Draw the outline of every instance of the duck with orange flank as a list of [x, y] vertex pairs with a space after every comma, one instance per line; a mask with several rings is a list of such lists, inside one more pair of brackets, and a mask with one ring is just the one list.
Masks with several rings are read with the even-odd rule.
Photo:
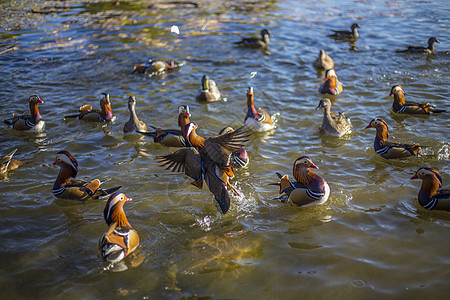
[[256, 132], [265, 132], [274, 129], [275, 125], [274, 125], [270, 115], [265, 111], [261, 109], [256, 110], [254, 104], [254, 94], [253, 87], [249, 87], [247, 91], [247, 105], [248, 109], [247, 114], [244, 120], [244, 124], [252, 129]]
[[277, 183], [271, 185], [278, 185], [280, 188], [280, 194], [285, 194], [291, 202], [299, 206], [306, 206], [326, 203], [330, 194], [330, 188], [327, 182], [323, 178], [311, 171], [311, 169], [319, 169], [308, 156], [302, 156], [295, 160], [293, 167], [293, 175], [296, 181], [296, 182], [290, 181], [288, 175], [283, 175], [277, 172], [276, 174], [281, 180]]
[[418, 156], [421, 146], [418, 144], [404, 144], [391, 142], [387, 141], [388, 135], [389, 135], [387, 123], [383, 119], [375, 118], [369, 124], [365, 129], [370, 128], [376, 128], [376, 134], [374, 142], [374, 148], [376, 153], [382, 157], [388, 159], [393, 159], [406, 158], [412, 156]]
[[43, 118], [39, 112], [38, 105], [44, 103], [38, 95], [33, 95], [29, 97], [29, 103], [30, 115], [17, 115], [13, 113], [13, 117], [5, 120], [3, 122], [8, 125], [11, 125], [13, 129], [23, 131], [38, 132], [42, 132], [45, 127], [45, 122]]
[[100, 101], [100, 110], [94, 109], [92, 105], [87, 105], [81, 106], [78, 113], [73, 115], [68, 115], [64, 118], [77, 118], [81, 120], [92, 122], [112, 122], [115, 118], [113, 114], [109, 97], [109, 93], [102, 93]]
[[334, 69], [329, 69], [325, 71], [325, 76], [323, 84], [320, 86], [319, 91], [320, 93], [325, 94], [337, 95], [341, 93], [343, 91], [343, 87], [337, 76], [337, 75]]
[[415, 114], [430, 115], [430, 114], [446, 112], [446, 110], [436, 109], [434, 105], [430, 105], [429, 102], [423, 103], [414, 102], [410, 101], [405, 101], [405, 91], [401, 85], [394, 85], [391, 89], [390, 96], [394, 96], [394, 100], [392, 110], [394, 113], [403, 114]]
[[53, 163], [54, 166], [59, 166], [60, 170], [54, 183], [52, 193], [54, 197], [62, 199], [84, 201], [90, 199], [98, 199], [109, 195], [119, 190], [122, 186], [119, 186], [107, 189], [102, 189], [100, 180], [96, 179], [89, 181], [79, 179], [75, 179], [78, 172], [78, 161], [67, 151], [64, 150], [57, 153], [55, 161]]
[[108, 231], [102, 236], [99, 242], [99, 246], [102, 257], [106, 262], [116, 263], [122, 260], [137, 249], [140, 241], [138, 233], [131, 226], [127, 218], [123, 207], [125, 203], [130, 201], [133, 199], [128, 197], [123, 193], [118, 192], [111, 195], [107, 202], [103, 213], [105, 221], [109, 227]]

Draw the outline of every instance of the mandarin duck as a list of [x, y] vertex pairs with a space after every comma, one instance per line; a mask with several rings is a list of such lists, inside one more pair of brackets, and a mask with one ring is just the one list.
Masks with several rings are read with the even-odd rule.
[[15, 149], [8, 154], [4, 156], [0, 156], [0, 174], [3, 174], [9, 171], [14, 170], [18, 168], [23, 165], [27, 164], [27, 162], [15, 160], [16, 159], [12, 159], [13, 155], [16, 153], [17, 149]]
[[179, 62], [172, 60], [169, 62], [158, 60], [149, 59], [148, 63], [142, 64], [138, 64], [134, 66], [134, 71], [131, 73], [152, 74], [161, 75], [167, 72], [168, 71], [172, 71], [182, 66], [187, 62], [183, 61]]
[[273, 36], [272, 35], [269, 29], [264, 29], [262, 30], [261, 31], [261, 38], [252, 38], [254, 37], [248, 38], [242, 38], [242, 40], [234, 43], [234, 44], [250, 48], [258, 48], [263, 49], [268, 48], [270, 41], [269, 36]]
[[311, 168], [315, 169], [319, 169], [311, 160], [308, 156], [303, 156], [295, 160], [293, 167], [293, 175], [297, 182], [292, 182], [287, 175], [283, 175], [279, 173], [276, 173], [280, 180], [278, 183], [274, 184], [280, 186], [280, 194], [285, 193], [290, 201], [297, 205], [302, 206], [318, 204], [322, 204], [326, 202], [330, 194], [330, 189], [328, 183], [321, 177], [310, 170]]
[[313, 65], [316, 69], [323, 70], [333, 69], [334, 67], [334, 62], [332, 58], [323, 50], [320, 50], [318, 58], [313, 62]]
[[3, 122], [8, 125], [12, 125], [13, 129], [24, 131], [41, 132], [45, 129], [45, 122], [43, 118], [39, 112], [38, 105], [40, 103], [44, 103], [38, 95], [31, 95], [29, 101], [30, 115], [17, 115], [13, 113], [13, 117], [5, 120]]
[[418, 195], [418, 201], [420, 205], [427, 209], [433, 209], [450, 211], [450, 189], [442, 189], [442, 178], [438, 171], [428, 167], [421, 167], [415, 174], [411, 179], [422, 179], [422, 183], [421, 188]]
[[203, 75], [202, 80], [202, 85], [200, 89], [198, 91], [196, 97], [197, 101], [202, 102], [212, 102], [217, 101], [220, 99], [221, 95], [217, 86], [214, 80], [210, 79], [207, 75]]
[[244, 120], [244, 124], [248, 126], [257, 132], [263, 132], [272, 130], [274, 127], [271, 117], [268, 113], [261, 109], [259, 109], [259, 112], [255, 109], [254, 104], [254, 96], [253, 87], [249, 87], [247, 91], [247, 103], [248, 109], [247, 114]]
[[360, 28], [359, 24], [355, 23], [351, 25], [351, 31], [337, 31], [333, 30], [334, 33], [328, 36], [333, 38], [337, 40], [342, 40], [352, 42], [356, 42], [359, 36], [357, 29], [358, 28]]
[[234, 131], [225, 134], [213, 136], [206, 139], [197, 135], [195, 131], [197, 125], [190, 123], [186, 125], [187, 128], [185, 137], [191, 147], [178, 150], [171, 154], [156, 158], [165, 166], [175, 172], [183, 172], [194, 180], [193, 185], [201, 189], [203, 184], [204, 179], [211, 193], [213, 194], [221, 212], [224, 214], [230, 209], [230, 197], [227, 190], [227, 184], [231, 188], [234, 193], [239, 194], [229, 182], [228, 179], [233, 177], [234, 173], [231, 164], [231, 154], [242, 148], [247, 141], [250, 134], [251, 129], [245, 126], [241, 127]]
[[420, 144], [405, 144], [390, 142], [387, 141], [388, 135], [388, 125], [384, 120], [379, 118], [374, 118], [365, 129], [370, 128], [376, 128], [376, 136], [374, 142], [374, 148], [376, 153], [382, 157], [387, 159], [391, 159], [404, 158], [412, 156], [418, 156], [418, 153], [421, 148]]
[[324, 98], [320, 100], [319, 104], [315, 110], [323, 110], [323, 120], [322, 124], [320, 128], [321, 133], [327, 134], [340, 137], [341, 136], [351, 132], [352, 126], [350, 119], [346, 117], [343, 112], [340, 113], [336, 116], [331, 114], [331, 102], [328, 98]]
[[132, 227], [128, 221], [123, 207], [124, 203], [133, 200], [129, 198], [123, 193], [116, 192], [110, 196], [107, 202], [103, 213], [105, 221], [109, 227], [108, 231], [102, 236], [99, 242], [99, 246], [103, 259], [108, 262], [115, 263], [120, 261], [136, 250], [139, 245], [139, 237], [137, 232]]
[[446, 112], [446, 110], [436, 109], [435, 106], [431, 105], [427, 102], [428, 103], [420, 103], [408, 101], [405, 101], [405, 94], [402, 85], [394, 85], [391, 89], [390, 96], [394, 95], [394, 100], [392, 110], [394, 113], [405, 114], [426, 114], [439, 113]]
[[148, 126], [155, 131], [150, 132], [146, 132], [138, 130], [137, 132], [147, 136], [153, 137], [155, 143], [158, 143], [170, 147], [185, 147], [190, 145], [186, 141], [184, 136], [186, 125], [190, 123], [189, 117], [191, 116], [189, 110], [189, 106], [179, 106], [178, 124], [180, 127], [180, 129], [163, 129], [152, 126]]
[[137, 131], [141, 131], [145, 132], [147, 131], [147, 127], [145, 123], [138, 118], [135, 110], [136, 104], [136, 99], [134, 95], [130, 96], [129, 95], [128, 108], [130, 112], [130, 117], [127, 123], [125, 124], [123, 129], [124, 133], [133, 133]]
[[337, 75], [334, 69], [329, 69], [325, 71], [325, 76], [323, 84], [320, 86], [319, 91], [320, 93], [325, 94], [337, 95], [341, 93], [343, 91], [343, 87], [341, 83], [338, 79]]
[[397, 53], [421, 53], [430, 54], [435, 53], [434, 43], [440, 43], [438, 39], [434, 37], [432, 37], [428, 39], [428, 47], [416, 46], [408, 46], [408, 48], [404, 50], [396, 50]]
[[61, 168], [54, 184], [52, 193], [54, 197], [69, 200], [78, 200], [83, 201], [89, 199], [98, 199], [109, 195], [119, 190], [121, 186], [105, 189], [100, 188], [101, 182], [97, 178], [91, 181], [87, 181], [75, 178], [78, 172], [78, 161], [67, 151], [64, 150], [57, 153], [56, 158], [52, 165], [57, 165]]
[[[234, 170], [235, 169], [242, 168], [247, 166], [249, 162], [249, 159], [247, 151], [243, 148], [240, 148], [239, 150], [232, 153], [231, 156], [231, 164]], [[226, 127], [219, 131], [219, 135], [221, 135], [229, 133], [233, 131], [234, 131], [234, 129], [230, 127]]]
[[111, 105], [108, 93], [102, 93], [101, 95], [100, 104], [101, 110], [93, 109], [93, 105], [85, 105], [80, 107], [79, 113], [72, 115], [65, 116], [65, 118], [77, 118], [81, 120], [93, 122], [110, 122], [114, 120], [114, 116], [111, 107]]

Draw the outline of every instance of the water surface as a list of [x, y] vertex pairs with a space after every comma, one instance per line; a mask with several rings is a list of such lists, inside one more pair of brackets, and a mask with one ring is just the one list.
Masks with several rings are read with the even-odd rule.
[[[150, 2], [82, 1], [0, 1], [0, 109], [4, 119], [27, 110], [27, 97], [37, 93], [46, 102], [39, 107], [47, 123], [44, 135], [13, 132], [6, 126], [0, 126], [1, 155], [18, 147], [17, 159], [29, 159], [32, 163], [0, 179], [0, 235], [2, 239], [0, 287], [1, 299], [92, 299], [128, 296], [133, 299], [178, 298], [290, 299], [369, 298], [444, 298], [449, 292], [449, 213], [423, 210], [416, 202], [420, 181], [408, 180], [420, 166], [429, 165], [439, 170], [445, 183], [449, 181], [449, 114], [426, 117], [398, 117], [389, 112], [393, 101], [388, 95], [392, 84], [403, 84], [410, 100], [429, 101], [448, 110], [449, 65], [449, 4], [445, 1], [288, 1], [206, 2], [198, 8], [149, 8]], [[254, 86], [256, 105], [276, 116], [277, 127], [273, 135], [253, 135], [247, 146], [251, 161], [246, 169], [238, 171], [233, 182], [244, 197], [233, 197], [230, 213], [221, 216], [208, 189], [197, 190], [185, 176], [161, 169], [153, 158], [175, 150], [156, 145], [144, 137], [123, 135], [122, 126], [128, 120], [127, 97], [136, 95], [138, 116], [148, 124], [163, 127], [176, 127], [177, 107], [182, 104], [189, 105], [200, 135], [211, 136], [226, 126], [241, 126], [246, 112], [246, 87]], [[80, 205], [54, 200], [50, 191], [59, 170], [51, 165], [59, 150], [69, 150], [80, 163], [79, 177], [109, 179], [108, 186], [123, 185], [122, 191], [134, 200], [124, 205], [129, 221], [141, 236], [140, 265], [124, 271], [103, 263], [97, 251], [98, 240], [107, 229], [102, 214], [105, 201], [90, 201]], [[308, 155], [320, 169], [315, 171], [329, 182], [332, 191], [328, 203], [316, 207], [300, 208], [271, 200], [279, 194], [277, 188], [268, 184], [276, 181], [276, 171], [291, 175], [293, 161], [301, 155]], [[314, 110], [322, 96], [317, 92], [322, 76], [311, 65], [322, 48], [332, 56], [345, 91], [334, 100], [333, 111], [345, 111], [355, 125], [353, 134], [340, 139], [318, 135], [322, 115]], [[388, 161], [376, 155], [372, 147], [375, 131], [363, 129], [373, 117], [381, 117], [390, 125], [390, 140], [427, 144], [430, 156], [401, 161]], [[109, 92], [117, 120], [112, 124], [86, 124], [76, 120], [64, 121], [63, 116], [88, 103], [97, 106], [101, 92]], [[185, 59], [188, 63], [176, 72], [160, 77], [131, 74], [134, 64], [146, 62], [150, 57], [164, 59]], [[215, 79], [226, 100], [207, 105], [194, 102], [203, 73]], [[274, 33], [269, 54], [232, 46], [243, 36], [257, 36], [264, 26]], [[356, 48], [326, 37], [333, 30], [347, 29], [355, 21], [362, 26]], [[395, 54], [395, 50], [411, 45], [424, 45], [431, 35], [440, 39], [435, 56]], [[172, 25], [180, 27], [180, 35], [169, 32]]]

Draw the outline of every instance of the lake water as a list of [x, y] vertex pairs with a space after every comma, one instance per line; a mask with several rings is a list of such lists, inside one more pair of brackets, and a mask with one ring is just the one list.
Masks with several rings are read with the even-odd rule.
[[[0, 125], [0, 155], [17, 148], [16, 159], [29, 159], [31, 163], [2, 177], [0, 183], [0, 267], [0, 299], [102, 299], [126, 297], [134, 299], [334, 299], [447, 298], [450, 291], [450, 213], [425, 210], [416, 202], [421, 180], [408, 180], [419, 167], [428, 165], [440, 171], [446, 187], [449, 181], [450, 113], [426, 117], [396, 116], [391, 113], [392, 97], [388, 97], [392, 84], [402, 84], [409, 100], [428, 101], [447, 110], [450, 72], [449, 3], [445, 1], [202, 1], [200, 7], [149, 7], [150, 1], [0, 1], [0, 104], [2, 120], [28, 110], [28, 96], [38, 94], [44, 102], [39, 109], [46, 121], [45, 134], [20, 133]], [[231, 210], [223, 216], [216, 209], [213, 196], [207, 189], [197, 190], [186, 176], [162, 169], [154, 158], [174, 151], [141, 136], [123, 136], [122, 127], [128, 119], [127, 97], [136, 95], [138, 116], [148, 124], [165, 128], [177, 126], [178, 105], [189, 105], [199, 135], [212, 136], [225, 126], [240, 127], [246, 114], [246, 87], [254, 86], [256, 104], [276, 117], [276, 129], [271, 135], [253, 135], [246, 147], [251, 163], [231, 180], [243, 197], [232, 196]], [[104, 200], [81, 204], [55, 200], [50, 192], [59, 169], [52, 166], [57, 151], [69, 150], [80, 163], [79, 179], [111, 179], [105, 186], [123, 185], [122, 191], [134, 200], [124, 205], [129, 220], [141, 237], [141, 246], [134, 259], [126, 259], [129, 269], [104, 263], [97, 250], [98, 240], [107, 229], [103, 216]], [[330, 200], [322, 206], [300, 208], [273, 200], [278, 194], [275, 171], [291, 175], [294, 159], [307, 154], [320, 169], [315, 172], [327, 180], [331, 188]], [[319, 135], [322, 114], [314, 109], [322, 97], [317, 90], [323, 79], [311, 64], [322, 48], [332, 56], [345, 91], [334, 99], [333, 111], [345, 111], [354, 125], [353, 133], [341, 139]], [[374, 129], [363, 130], [373, 117], [381, 117], [390, 125], [390, 140], [427, 144], [426, 157], [389, 161], [377, 156], [373, 149]], [[97, 108], [101, 92], [109, 92], [116, 121], [111, 124], [91, 124], [62, 118], [87, 103]], [[165, 76], [131, 74], [134, 64], [146, 62], [150, 58], [187, 60], [181, 69]], [[215, 80], [226, 100], [206, 105], [194, 101], [203, 73]], [[258, 50], [237, 48], [232, 43], [246, 36], [258, 36], [262, 27], [271, 29], [270, 56]], [[333, 30], [347, 30], [354, 21], [360, 24], [360, 36], [355, 48], [327, 37]], [[431, 35], [439, 39], [434, 56], [395, 54], [395, 50], [411, 45], [425, 45]], [[179, 26], [180, 35], [169, 32], [172, 25]]]

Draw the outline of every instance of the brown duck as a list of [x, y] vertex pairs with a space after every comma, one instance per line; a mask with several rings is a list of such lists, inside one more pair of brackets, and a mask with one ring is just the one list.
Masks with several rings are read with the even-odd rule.
[[376, 153], [382, 157], [387, 159], [391, 159], [406, 158], [412, 156], [417, 156], [421, 148], [420, 144], [404, 144], [389, 142], [387, 141], [388, 135], [388, 127], [387, 123], [383, 120], [379, 118], [374, 118], [369, 124], [366, 128], [376, 128], [376, 136], [374, 142], [374, 148]]
[[13, 114], [13, 117], [5, 120], [3, 122], [8, 125], [11, 125], [13, 129], [24, 131], [42, 132], [45, 127], [45, 122], [43, 118], [39, 113], [38, 104], [44, 103], [38, 95], [32, 95], [29, 99], [29, 103], [30, 115], [19, 115]]
[[114, 120], [114, 116], [112, 111], [108, 93], [102, 93], [100, 101], [100, 106], [101, 110], [93, 109], [93, 105], [87, 105], [81, 106], [77, 114], [65, 116], [65, 118], [77, 118], [81, 120], [93, 122], [110, 122]]
[[420, 167], [415, 174], [411, 179], [422, 179], [422, 183], [421, 188], [418, 195], [418, 201], [420, 205], [427, 209], [431, 209], [442, 210], [450, 211], [450, 189], [442, 189], [442, 178], [438, 171], [428, 167]]
[[169, 169], [179, 172], [183, 172], [195, 181], [191, 183], [201, 189], [203, 184], [204, 179], [210, 191], [214, 196], [219, 206], [221, 212], [224, 214], [229, 210], [230, 204], [230, 198], [227, 189], [228, 184], [236, 194], [237, 192], [231, 185], [228, 180], [234, 176], [230, 158], [231, 154], [243, 147], [246, 142], [249, 135], [250, 129], [244, 126], [226, 134], [213, 136], [206, 139], [196, 134], [195, 130], [198, 126], [190, 122], [187, 126], [185, 138], [191, 147], [178, 150], [171, 154], [156, 158], [159, 160]]
[[133, 200], [122, 193], [116, 193], [111, 195], [107, 202], [103, 213], [105, 221], [109, 227], [108, 231], [102, 236], [99, 242], [99, 246], [101, 254], [104, 260], [113, 263], [117, 263], [136, 250], [139, 245], [139, 235], [132, 227], [128, 221], [123, 207], [124, 203]]
[[271, 36], [272, 35], [269, 29], [264, 29], [262, 30], [261, 31], [261, 38], [252, 38], [254, 37], [248, 38], [244, 38], [240, 41], [233, 43], [240, 46], [243, 46], [249, 48], [258, 48], [263, 49], [268, 48], [270, 41], [269, 36]]
[[184, 135], [186, 126], [190, 122], [189, 118], [191, 115], [189, 111], [189, 106], [181, 105], [183, 106], [179, 106], [178, 123], [180, 129], [163, 129], [155, 127], [150, 125], [149, 127], [155, 130], [150, 132], [144, 131], [136, 131], [142, 134], [153, 138], [155, 143], [158, 143], [170, 147], [184, 147], [188, 146], [185, 139]]
[[405, 101], [405, 93], [403, 87], [400, 85], [394, 85], [391, 89], [390, 96], [394, 95], [394, 100], [392, 110], [394, 113], [403, 114], [424, 114], [428, 115], [434, 113], [439, 113], [446, 112], [446, 110], [436, 109], [435, 106], [429, 104], [428, 102], [424, 103], [413, 102], [409, 101]]
[[113, 187], [115, 188], [104, 189], [100, 188], [101, 182], [97, 178], [91, 181], [87, 181], [75, 178], [78, 172], [78, 161], [67, 151], [61, 151], [57, 153], [53, 166], [57, 165], [61, 168], [54, 184], [52, 193], [54, 197], [69, 200], [78, 200], [82, 201], [90, 199], [98, 199], [102, 197], [105, 197], [119, 190], [121, 186]]
[[435, 49], [434, 44], [436, 43], [440, 43], [438, 39], [434, 37], [432, 37], [428, 39], [428, 47], [416, 46], [408, 46], [408, 48], [404, 50], [396, 50], [397, 53], [418, 53], [431, 54], [435, 53]]
[[129, 96], [128, 107], [128, 108], [130, 112], [130, 117], [127, 123], [125, 124], [123, 129], [124, 133], [134, 133], [137, 131], [141, 131], [145, 132], [147, 131], [147, 127], [145, 123], [139, 119], [136, 113], [135, 106], [136, 108], [136, 100], [135, 96]]
[[334, 62], [332, 58], [323, 50], [320, 50], [318, 58], [313, 62], [313, 66], [317, 69], [320, 70], [324, 70], [333, 69], [334, 67]]

